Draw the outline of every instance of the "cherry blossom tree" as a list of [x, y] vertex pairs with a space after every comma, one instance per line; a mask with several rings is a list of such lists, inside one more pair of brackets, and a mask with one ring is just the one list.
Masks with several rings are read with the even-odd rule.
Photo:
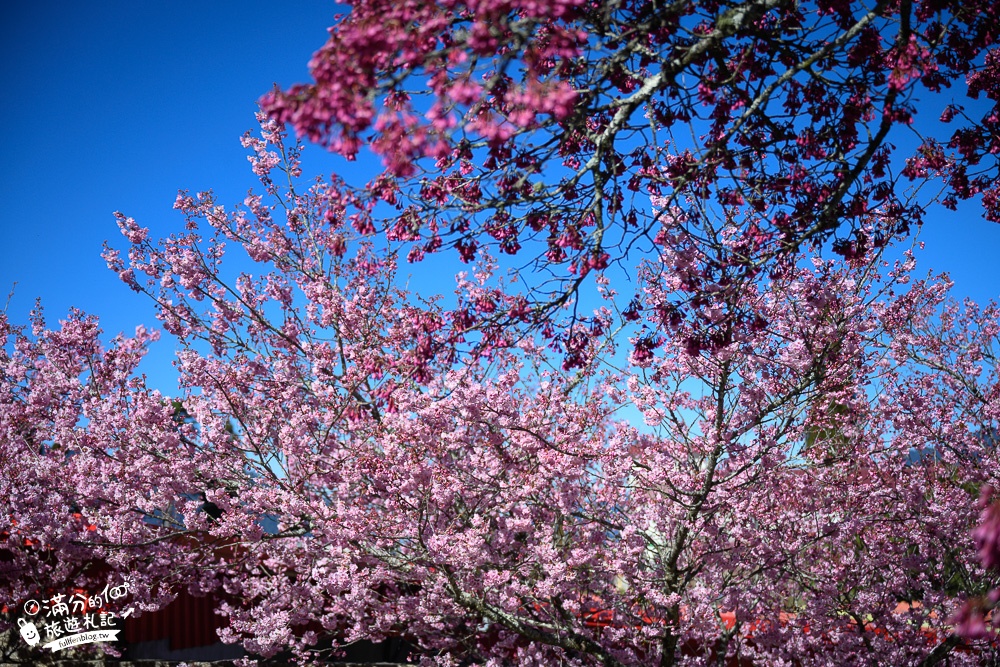
[[[514, 309], [525, 299], [511, 284], [498, 288], [496, 264], [485, 257], [458, 279], [454, 299], [421, 299], [398, 284], [398, 246], [379, 244], [353, 228], [340, 188], [324, 180], [301, 186], [297, 146], [286, 146], [278, 123], [264, 119], [262, 136], [244, 138], [265, 189], [231, 210], [206, 193], [179, 195], [175, 206], [188, 220], [183, 232], [156, 243], [136, 220], [119, 216], [129, 257], [109, 246], [105, 257], [128, 285], [153, 297], [163, 329], [179, 341], [180, 394], [169, 398], [148, 390], [130, 373], [147, 334], [100, 348], [92, 321], [74, 315], [57, 334], [36, 325], [35, 337], [6, 330], [13, 339], [7, 382], [22, 418], [9, 420], [3, 446], [38, 457], [54, 479], [106, 479], [44, 509], [50, 523], [41, 525], [27, 509], [21, 534], [82, 550], [90, 549], [146, 576], [217, 592], [230, 622], [222, 636], [266, 657], [291, 648], [303, 658], [326, 644], [405, 636], [429, 664], [737, 664], [978, 664], [978, 647], [953, 635], [949, 619], [967, 595], [985, 593], [995, 581], [976, 561], [973, 535], [978, 489], [996, 482], [996, 450], [983, 433], [997, 427], [996, 308], [951, 303], [945, 277], [916, 278], [912, 252], [893, 263], [873, 251], [847, 261], [819, 256], [769, 273], [768, 279], [703, 293], [699, 319], [679, 317], [672, 299], [698, 251], [686, 225], [667, 209], [653, 238], [659, 252], [639, 267], [634, 283], [641, 300], [620, 299], [605, 271], [594, 278], [600, 292], [586, 323], [563, 311], [576, 362], [569, 367], [542, 332], [484, 345], [481, 334], [466, 327], [461, 308]], [[80, 512], [84, 529], [53, 518]], [[30, 436], [26, 424], [54, 424]], [[742, 242], [735, 229], [723, 242]]]
[[[330, 27], [330, 37], [310, 61], [313, 82], [270, 93], [262, 101], [267, 112], [308, 139], [350, 159], [366, 148], [383, 158], [384, 170], [368, 182], [351, 184], [350, 221], [357, 230], [407, 242], [410, 262], [450, 246], [471, 262], [482, 247], [513, 257], [529, 285], [528, 306], [510, 315], [469, 311], [478, 324], [545, 326], [553, 310], [570, 298], [589, 273], [616, 262], [631, 270], [637, 250], [647, 251], [666, 211], [700, 241], [694, 265], [673, 301], [687, 305], [725, 273], [733, 283], [766, 279], [768, 267], [811, 244], [829, 243], [844, 257], [860, 256], [919, 226], [931, 201], [953, 209], [960, 200], [978, 198], [988, 220], [1000, 220], [997, 195], [998, 9], [991, 2], [717, 1], [394, 2], [359, 0]], [[651, 212], [648, 195], [663, 196], [667, 205]], [[866, 222], [875, 214], [885, 222], [874, 230]], [[735, 228], [742, 242], [725, 242]]]
[[[96, 318], [74, 311], [54, 329], [48, 329], [40, 307], [31, 314], [30, 327], [14, 326], [6, 313], [0, 313], [0, 486], [4, 499], [0, 509], [0, 630], [14, 629], [0, 645], [4, 660], [20, 657], [32, 665], [46, 659], [41, 648], [26, 656], [15, 619], [33, 620], [45, 640], [54, 638], [43, 632], [46, 622], [61, 629], [62, 617], [25, 615], [25, 604], [40, 604], [54, 596], [68, 608], [75, 593], [83, 597], [72, 615], [80, 620], [83, 605], [108, 587], [129, 582], [130, 602], [153, 609], [169, 598], [172, 583], [197, 589], [201, 576], [196, 553], [183, 549], [178, 540], [187, 532], [176, 520], [176, 502], [201, 482], [190, 427], [177, 422], [174, 407], [160, 392], [148, 389], [136, 370], [148, 344], [159, 336], [139, 326], [133, 337], [118, 336], [105, 345]], [[92, 611], [122, 611], [101, 601]]]
[[[94, 577], [93, 561], [134, 578], [142, 610], [164, 603], [177, 585], [217, 595], [229, 623], [222, 636], [266, 657], [289, 649], [302, 658], [354, 641], [404, 636], [426, 664], [622, 665], [645, 664], [978, 664], [985, 639], [974, 631], [991, 601], [995, 514], [976, 531], [978, 497], [997, 485], [997, 308], [949, 301], [947, 277], [916, 274], [914, 250], [891, 262], [884, 249], [920, 224], [926, 205], [977, 197], [996, 220], [996, 7], [986, 3], [591, 3], [356, 3], [311, 63], [315, 83], [266, 96], [261, 133], [243, 138], [263, 189], [228, 209], [209, 192], [177, 196], [184, 230], [157, 242], [137, 220], [117, 215], [129, 250], [108, 246], [104, 257], [127, 285], [152, 297], [162, 329], [178, 344], [176, 396], [149, 389], [136, 369], [152, 331], [102, 343], [96, 319], [75, 312], [51, 330], [37, 311], [26, 329], [0, 317], [0, 456], [9, 527], [0, 526], [0, 589], [7, 600]], [[384, 159], [384, 171], [366, 184], [336, 177], [303, 184], [299, 144], [286, 144], [285, 126], [349, 159], [366, 146]], [[450, 246], [465, 264], [451, 295], [407, 289], [400, 267]], [[919, 107], [959, 82], [988, 105], [945, 105], [939, 122], [925, 122]], [[892, 141], [916, 131], [916, 154], [894, 153]], [[952, 632], [955, 609], [968, 638]], [[942, 193], [921, 195], [936, 177]]]

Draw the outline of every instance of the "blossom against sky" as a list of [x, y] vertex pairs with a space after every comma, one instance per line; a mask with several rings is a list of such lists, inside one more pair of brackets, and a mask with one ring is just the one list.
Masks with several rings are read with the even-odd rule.
[[237, 2], [128, 2], [119, 0], [96, 3], [43, 2], [5, 3], [0, 12], [3, 103], [0, 113], [5, 128], [0, 184], [4, 205], [0, 214], [0, 308], [16, 282], [8, 310], [15, 321], [24, 321], [36, 297], [41, 297], [51, 324], [74, 306], [100, 316], [105, 333], [131, 332], [138, 323], [155, 324], [149, 300], [129, 291], [107, 267], [100, 254], [105, 239], [118, 244], [120, 236], [112, 213], [118, 209], [138, 219], [157, 236], [166, 236], [184, 223], [172, 207], [178, 189], [215, 189], [225, 203], [240, 201], [255, 182], [239, 140], [244, 131], [255, 128], [256, 100], [276, 83], [284, 86], [307, 77], [307, 62], [333, 20], [335, 5], [317, 0], [277, 3], [252, 0]]
[[[341, 7], [318, 0], [277, 3], [254, 0], [221, 3], [181, 1], [167, 3], [110, 1], [98, 3], [49, 2], [7, 4], [0, 11], [2, 85], [6, 98], [0, 114], [6, 133], [0, 179], [0, 308], [16, 282], [8, 310], [15, 321], [24, 321], [36, 297], [41, 297], [51, 324], [74, 306], [100, 316], [106, 333], [132, 332], [137, 324], [155, 325], [150, 301], [129, 291], [106, 266], [100, 254], [104, 240], [120, 245], [113, 212], [120, 210], [151, 229], [153, 237], [166, 236], [183, 224], [182, 216], [171, 209], [178, 189], [215, 189], [221, 202], [236, 204], [255, 183], [238, 138], [255, 125], [256, 100], [276, 83], [282, 86], [309, 79], [307, 64]], [[983, 221], [972, 206], [955, 215], [936, 208], [921, 234], [928, 250], [917, 258], [922, 268], [948, 271], [956, 283], [956, 294], [984, 301], [1000, 294], [1000, 283], [995, 256], [1000, 246], [1000, 226]], [[348, 164], [316, 149], [306, 164], [307, 174], [343, 170]], [[165, 341], [154, 351], [156, 364], [170, 364], [171, 344]]]

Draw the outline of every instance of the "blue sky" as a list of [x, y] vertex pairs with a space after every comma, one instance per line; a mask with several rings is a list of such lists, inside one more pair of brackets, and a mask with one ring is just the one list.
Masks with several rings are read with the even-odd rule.
[[[99, 315], [106, 333], [132, 332], [137, 324], [155, 325], [151, 302], [125, 288], [100, 257], [103, 240], [121, 246], [112, 213], [119, 209], [151, 229], [154, 237], [166, 236], [184, 223], [171, 206], [178, 189], [214, 189], [225, 204], [237, 203], [255, 183], [238, 138], [254, 125], [255, 101], [275, 83], [285, 86], [308, 78], [307, 61], [323, 42], [337, 8], [333, 3], [317, 1], [164, 2], [104, 1], [92, 3], [41, 1], [5, 4], [0, 11], [0, 47], [5, 65], [0, 72], [5, 99], [0, 114], [5, 132], [0, 182], [0, 308], [14, 283], [18, 283], [8, 311], [15, 321], [24, 321], [36, 297], [41, 297], [51, 324], [73, 306]], [[1000, 247], [1000, 225], [987, 223], [971, 207], [956, 215], [937, 209], [921, 234], [928, 248], [918, 259], [919, 267], [948, 271], [956, 283], [956, 294], [983, 301], [1000, 295], [1000, 283], [995, 256]], [[145, 366], [155, 384], [169, 381], [172, 344], [165, 340]], [[313, 150], [314, 168], [327, 172], [346, 164]]]
[[[91, 3], [43, 1], [28, 3], [4, 3], [0, 15], [3, 103], [0, 107], [0, 123], [6, 128], [0, 172], [0, 308], [15, 281], [17, 285], [8, 310], [13, 320], [24, 321], [36, 297], [41, 297], [51, 325], [73, 306], [99, 315], [106, 333], [132, 332], [137, 323], [155, 324], [151, 302], [127, 289], [107, 268], [100, 254], [105, 239], [123, 247], [112, 213], [119, 209], [150, 228], [155, 237], [166, 236], [184, 221], [171, 207], [178, 189], [215, 189], [224, 203], [238, 202], [255, 183], [239, 140], [244, 131], [255, 127], [256, 100], [276, 82], [283, 86], [308, 79], [308, 59], [323, 42], [337, 8], [331, 3], [318, 1], [163, 2], [105, 1]], [[324, 157], [327, 171], [334, 166], [333, 158]]]

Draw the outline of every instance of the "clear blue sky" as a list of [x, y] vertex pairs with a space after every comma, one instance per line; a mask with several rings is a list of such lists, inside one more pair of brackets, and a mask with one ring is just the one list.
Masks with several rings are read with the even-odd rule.
[[[255, 183], [238, 138], [254, 125], [255, 101], [276, 82], [283, 86], [308, 79], [307, 61], [323, 42], [338, 7], [321, 1], [120, 1], [77, 2], [37, 0], [30, 3], [6, 2], [0, 12], [3, 102], [0, 113], [5, 132], [0, 180], [0, 308], [15, 281], [17, 285], [8, 314], [23, 322], [36, 297], [41, 297], [51, 324], [73, 306], [99, 315], [106, 333], [132, 332], [136, 324], [155, 325], [151, 303], [119, 283], [99, 255], [106, 238], [121, 246], [112, 213], [119, 209], [152, 229], [153, 236], [165, 236], [182, 225], [182, 217], [171, 209], [177, 189], [215, 189], [224, 204], [238, 202]], [[986, 223], [971, 210], [955, 215], [936, 211], [920, 236], [928, 245], [919, 266], [949, 271], [956, 283], [956, 293], [982, 301], [1000, 295], [1000, 225]], [[161, 343], [146, 370], [165, 364], [161, 372], [151, 372], [153, 382], [170, 378], [171, 342]], [[344, 164], [321, 156], [314, 162], [325, 172]]]
[[15, 281], [17, 285], [8, 314], [23, 322], [36, 297], [41, 297], [51, 325], [73, 306], [99, 315], [106, 333], [132, 332], [137, 323], [156, 324], [151, 303], [119, 282], [100, 256], [104, 239], [123, 247], [112, 214], [119, 209], [152, 229], [154, 237], [166, 236], [184, 221], [171, 207], [178, 189], [215, 189], [224, 203], [238, 202], [255, 183], [239, 140], [244, 131], [255, 127], [256, 100], [276, 82], [283, 86], [308, 79], [308, 59], [323, 42], [337, 10], [333, 3], [318, 0], [258, 1], [115, 1], [81, 2], [38, 0], [31, 2], [5, 2], [0, 10], [0, 48], [2, 52], [0, 126], [6, 127], [0, 181], [0, 308]]

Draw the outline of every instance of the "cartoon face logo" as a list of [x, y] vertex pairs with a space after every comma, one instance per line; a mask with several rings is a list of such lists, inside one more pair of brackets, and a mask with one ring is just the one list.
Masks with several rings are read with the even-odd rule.
[[18, 618], [18, 624], [20, 628], [20, 633], [25, 642], [27, 642], [30, 646], [34, 646], [39, 643], [40, 639], [38, 631], [35, 625], [23, 618]]

